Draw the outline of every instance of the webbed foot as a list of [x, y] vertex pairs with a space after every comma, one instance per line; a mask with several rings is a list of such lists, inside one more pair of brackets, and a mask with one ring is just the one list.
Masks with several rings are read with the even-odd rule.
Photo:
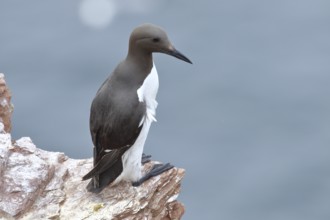
[[151, 155], [147, 155], [143, 153], [142, 156], [141, 162], [142, 164], [143, 165], [151, 161], [150, 157], [151, 159]]
[[155, 164], [152, 169], [139, 180], [135, 182], [132, 183], [132, 184], [134, 187], [139, 186], [144, 182], [152, 177], [159, 175], [168, 170], [172, 169], [174, 166], [169, 163], [165, 163], [167, 164]]

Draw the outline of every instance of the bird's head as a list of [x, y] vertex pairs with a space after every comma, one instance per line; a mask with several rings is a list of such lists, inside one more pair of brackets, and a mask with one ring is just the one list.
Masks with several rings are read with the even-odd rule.
[[170, 41], [166, 33], [162, 28], [152, 24], [142, 24], [133, 30], [130, 37], [129, 44], [130, 50], [134, 49], [136, 50], [143, 51], [147, 53], [151, 53], [156, 52], [167, 54], [175, 57], [184, 61], [193, 64], [187, 57], [177, 50], [175, 48]]

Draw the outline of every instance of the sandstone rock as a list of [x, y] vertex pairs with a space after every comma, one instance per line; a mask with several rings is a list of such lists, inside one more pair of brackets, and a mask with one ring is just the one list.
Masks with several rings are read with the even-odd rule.
[[[12, 143], [10, 134], [2, 132], [0, 136], [0, 216], [4, 219], [54, 219], [180, 219], [184, 212], [184, 206], [176, 200], [180, 190], [180, 184], [184, 174], [184, 170], [177, 168], [172, 169], [155, 178], [149, 180], [139, 187], [133, 187], [128, 183], [122, 183], [115, 186], [109, 186], [99, 194], [93, 194], [85, 190], [87, 183], [81, 181], [82, 176], [88, 172], [92, 166], [92, 159], [88, 159], [78, 160], [69, 158], [62, 153], [45, 151], [38, 148], [33, 144], [30, 138], [22, 138]], [[145, 165], [145, 170], [150, 169], [154, 162]]]
[[4, 130], [7, 132], [10, 132], [11, 130], [11, 115], [13, 111], [13, 106], [11, 102], [11, 94], [9, 89], [6, 84], [6, 82], [4, 78], [4, 74], [2, 73], [0, 73], [0, 123], [1, 121], [4, 126]]

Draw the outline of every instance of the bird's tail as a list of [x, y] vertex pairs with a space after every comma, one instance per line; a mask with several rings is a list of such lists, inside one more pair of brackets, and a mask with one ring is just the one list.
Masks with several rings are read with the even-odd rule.
[[98, 193], [100, 192], [117, 178], [121, 173], [123, 169], [122, 163], [121, 159], [117, 161], [111, 167], [103, 172], [103, 173], [93, 176], [91, 180], [88, 184], [86, 188], [89, 192]]
[[[127, 149], [123, 148], [118, 150], [114, 150], [105, 154], [96, 164], [94, 158], [94, 168], [82, 178], [82, 180], [86, 180], [92, 178], [92, 179], [87, 186], [88, 191], [97, 193], [101, 191], [101, 190], [112, 182], [120, 175], [123, 170], [122, 160], [122, 156]], [[95, 154], [94, 157], [95, 159]]]

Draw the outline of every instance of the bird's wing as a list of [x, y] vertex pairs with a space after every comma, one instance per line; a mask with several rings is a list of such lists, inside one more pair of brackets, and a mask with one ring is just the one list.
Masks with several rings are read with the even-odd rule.
[[105, 90], [100, 89], [93, 101], [91, 108], [90, 123], [90, 129], [93, 143], [95, 148], [94, 159], [94, 168], [82, 178], [87, 179], [99, 174], [110, 168], [125, 152], [128, 149], [134, 144], [141, 131], [143, 125], [140, 124], [144, 117], [146, 110], [145, 103], [139, 101], [137, 95], [127, 94], [115, 94], [110, 90], [110, 86], [105, 84]]
[[86, 180], [100, 174], [104, 172], [115, 164], [118, 160], [128, 148], [128, 147], [126, 148], [122, 148], [110, 151], [110, 152], [103, 154], [102, 158], [94, 165], [93, 169], [82, 178], [84, 180]]
[[[91, 108], [90, 123], [90, 130], [94, 146], [104, 150], [111, 150], [133, 145], [140, 132], [142, 127], [143, 126], [139, 126], [142, 119], [143, 119], [146, 112], [146, 106], [144, 102], [139, 102], [137, 95], [132, 98], [128, 97], [125, 97], [125, 95], [114, 98], [104, 92], [98, 94], [93, 101]], [[121, 102], [117, 100], [121, 98]]]

